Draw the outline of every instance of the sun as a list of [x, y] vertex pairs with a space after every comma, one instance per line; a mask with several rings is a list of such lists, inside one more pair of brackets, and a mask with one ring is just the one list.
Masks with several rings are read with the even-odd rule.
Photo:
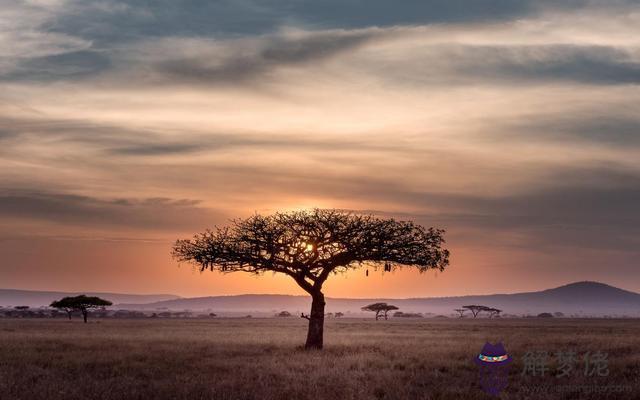
[[302, 249], [303, 247], [305, 252], [310, 252], [314, 250], [314, 246], [312, 243], [302, 242], [301, 241], [300, 246]]

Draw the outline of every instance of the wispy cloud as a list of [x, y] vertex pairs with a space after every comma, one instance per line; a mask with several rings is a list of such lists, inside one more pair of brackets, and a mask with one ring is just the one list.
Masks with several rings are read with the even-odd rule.
[[375, 31], [353, 32], [337, 31], [330, 32], [275, 35], [253, 43], [248, 43], [241, 41], [232, 41], [223, 47], [219, 46], [204, 46], [196, 48], [198, 55], [176, 58], [159, 62], [155, 67], [155, 73], [171, 81], [185, 81], [204, 84], [214, 84], [235, 85], [248, 81], [254, 84], [274, 69], [290, 66], [299, 66], [308, 63], [318, 63], [348, 52], [356, 51], [362, 45], [381, 34]]
[[209, 209], [205, 209], [199, 206], [199, 201], [184, 199], [153, 198], [141, 199], [102, 199], [76, 195], [18, 190], [3, 190], [0, 200], [0, 213], [3, 218], [21, 218], [43, 222], [65, 225], [120, 227], [144, 229], [149, 230], [160, 230], [192, 228], [198, 226], [202, 227], [204, 221], [216, 221], [221, 218], [221, 214]]

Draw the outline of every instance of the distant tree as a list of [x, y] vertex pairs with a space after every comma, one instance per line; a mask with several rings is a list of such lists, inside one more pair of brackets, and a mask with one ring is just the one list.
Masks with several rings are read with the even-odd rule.
[[386, 303], [375, 303], [368, 305], [361, 308], [363, 311], [375, 312], [375, 319], [378, 320], [380, 315], [383, 313], [387, 305]]
[[334, 314], [330, 312], [328, 313], [327, 314], [326, 312], [325, 317], [329, 318], [333, 318], [334, 316]]
[[458, 309], [453, 310], [459, 313], [459, 317], [462, 318], [463, 318], [464, 314], [467, 310], [468, 309], [461, 308], [459, 309]]
[[76, 310], [70, 306], [68, 302], [65, 301], [63, 304], [60, 299], [51, 303], [50, 306], [51, 307], [61, 310], [66, 312], [69, 320], [73, 319], [72, 318], [72, 313]]
[[23, 311], [24, 310], [28, 310], [29, 308], [29, 306], [15, 306], [14, 309]]
[[489, 318], [491, 318], [495, 316], [499, 317], [502, 310], [495, 308], [487, 308], [485, 311], [489, 312]]
[[334, 314], [335, 318], [339, 318], [344, 316], [344, 313], [340, 312], [337, 312]]
[[61, 309], [67, 312], [70, 320], [71, 318], [71, 312], [76, 310], [81, 312], [85, 323], [87, 322], [88, 311], [91, 309], [100, 308], [113, 305], [110, 301], [102, 299], [98, 297], [91, 297], [84, 295], [72, 297], [65, 297], [60, 300], [52, 302], [50, 306], [54, 308]]
[[329, 276], [362, 267], [370, 266], [375, 269], [382, 267], [387, 271], [404, 267], [411, 267], [423, 272], [433, 269], [443, 270], [448, 264], [449, 252], [442, 247], [444, 230], [423, 227], [408, 221], [399, 221], [334, 210], [313, 210], [278, 213], [269, 216], [255, 215], [246, 219], [234, 220], [231, 227], [216, 228], [197, 235], [192, 240], [178, 240], [173, 247], [172, 255], [176, 260], [195, 263], [203, 271], [207, 269], [219, 271], [223, 273], [242, 272], [261, 274], [268, 272], [282, 273], [290, 277], [313, 298], [310, 315], [301, 314], [309, 323], [305, 349], [319, 349], [323, 347], [323, 337], [325, 298], [322, 289]]
[[388, 312], [391, 311], [400, 309], [396, 306], [392, 305], [387, 305], [387, 306], [384, 310], [384, 319], [387, 320], [388, 320]]
[[553, 315], [551, 313], [545, 312], [543, 313], [541, 313], [536, 316], [539, 318], [553, 318]]
[[213, 313], [209, 313], [208, 316], [212, 318], [217, 317], [217, 314]]
[[279, 313], [275, 315], [278, 317], [291, 317], [291, 313], [290, 313], [287, 311], [282, 311]]
[[365, 311], [375, 312], [375, 319], [378, 320], [382, 314], [387, 321], [388, 317], [388, 312], [394, 310], [398, 310], [398, 307], [384, 303], [374, 303], [361, 308], [364, 312]]
[[461, 308], [470, 310], [473, 315], [474, 319], [478, 316], [480, 312], [484, 311], [488, 311], [490, 308], [486, 306], [480, 305], [468, 305]]
[[552, 314], [556, 317], [561, 318], [565, 316], [564, 313], [560, 312], [555, 312]]

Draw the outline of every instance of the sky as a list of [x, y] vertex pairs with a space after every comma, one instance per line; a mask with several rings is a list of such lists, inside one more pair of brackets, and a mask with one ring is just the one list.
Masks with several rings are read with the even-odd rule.
[[365, 276], [362, 270], [329, 279], [324, 292], [331, 297], [413, 297], [516, 292], [549, 288], [576, 281], [593, 280], [640, 292], [640, 1], [537, 0], [410, 0], [399, 2], [376, 0], [238, 0], [232, 1], [0, 0], [0, 287], [41, 290], [165, 293], [198, 296], [250, 293], [303, 293], [288, 276], [203, 273], [170, 259], [171, 243], [241, 216], [312, 207], [345, 209], [408, 220], [445, 229], [452, 264], [443, 272], [420, 274], [410, 271]]

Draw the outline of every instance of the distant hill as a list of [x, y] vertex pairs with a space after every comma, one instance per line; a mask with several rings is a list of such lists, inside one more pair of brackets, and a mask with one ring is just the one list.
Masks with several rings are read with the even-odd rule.
[[153, 294], [149, 295], [127, 294], [112, 293], [90, 292], [59, 292], [39, 291], [8, 289], [0, 289], [0, 306], [18, 306], [23, 305], [32, 307], [47, 306], [54, 300], [67, 296], [73, 296], [83, 294], [90, 296], [97, 296], [111, 301], [115, 304], [122, 303], [137, 304], [179, 299], [179, 296], [167, 294]]
[[[559, 287], [536, 292], [452, 297], [398, 299], [382, 298], [365, 298], [361, 299], [327, 298], [327, 312], [342, 312], [354, 315], [362, 315], [360, 308], [365, 305], [376, 302], [387, 302], [395, 305], [405, 312], [416, 312], [448, 315], [453, 313], [453, 309], [470, 304], [479, 304], [502, 309], [505, 313], [518, 314], [537, 314], [543, 312], [562, 312], [568, 316], [573, 314], [586, 316], [623, 315], [636, 316], [640, 315], [640, 294], [624, 290], [597, 282], [578, 282]], [[294, 313], [307, 312], [310, 306], [310, 298], [306, 296], [268, 295], [238, 295], [172, 299], [145, 304], [118, 304], [120, 308], [147, 310], [197, 310], [234, 313], [271, 313], [284, 310]]]

